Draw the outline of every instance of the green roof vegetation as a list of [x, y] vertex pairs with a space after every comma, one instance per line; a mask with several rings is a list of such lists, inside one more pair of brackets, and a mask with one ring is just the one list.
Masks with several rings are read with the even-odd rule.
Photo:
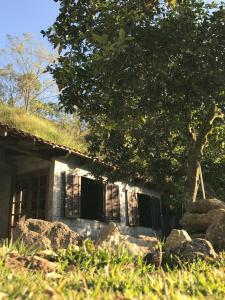
[[30, 113], [24, 111], [24, 109], [9, 106], [5, 104], [0, 104], [0, 122], [8, 125], [41, 138], [54, 143], [63, 145], [85, 153], [87, 150], [85, 142], [85, 133], [78, 127], [59, 122], [53, 120], [49, 120], [34, 114]]

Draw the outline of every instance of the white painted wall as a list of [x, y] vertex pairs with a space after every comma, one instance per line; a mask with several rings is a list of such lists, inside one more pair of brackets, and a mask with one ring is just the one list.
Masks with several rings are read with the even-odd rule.
[[14, 163], [15, 164], [17, 165], [17, 173], [14, 175], [20, 175], [20, 174], [32, 172], [40, 170], [49, 168], [51, 163], [50, 161], [38, 158], [30, 157], [23, 157], [25, 158], [16, 159]]
[[[94, 180], [94, 177], [88, 169], [88, 166], [82, 165], [81, 167], [80, 163], [79, 158], [70, 160], [65, 158], [57, 158], [52, 160], [52, 172], [50, 173], [53, 176], [52, 181], [53, 182], [52, 189], [52, 201], [50, 205], [51, 209], [51, 215], [50, 219], [53, 221], [61, 221], [67, 224], [71, 228], [79, 232], [84, 235], [88, 236], [92, 235], [97, 236], [99, 232], [105, 225], [104, 223], [98, 221], [77, 219], [68, 219], [63, 217], [63, 211], [62, 194], [61, 186], [62, 188], [61, 176], [62, 172], [71, 172], [76, 175], [80, 176], [84, 176]], [[125, 226], [126, 224], [126, 217], [125, 194], [126, 189], [129, 192], [133, 191], [136, 193], [141, 193], [158, 198], [160, 198], [160, 194], [154, 191], [142, 186], [135, 186], [121, 182], [116, 182], [115, 184], [119, 185], [120, 207], [121, 224], [120, 224], [123, 228], [124, 233], [134, 233], [134, 235], [142, 234], [147, 233], [150, 235], [154, 235], [156, 232], [149, 228], [137, 227], [133, 228]]]

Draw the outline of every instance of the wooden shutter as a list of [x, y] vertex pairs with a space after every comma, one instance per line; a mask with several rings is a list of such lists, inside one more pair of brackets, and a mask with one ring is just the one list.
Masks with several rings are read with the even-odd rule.
[[138, 204], [137, 196], [135, 192], [133, 191], [129, 191], [128, 194], [128, 213], [129, 225], [132, 226], [138, 226], [139, 224]]
[[80, 195], [81, 187], [80, 185], [81, 181], [81, 177], [70, 173], [63, 173], [62, 176], [62, 183], [64, 187], [64, 194], [63, 192], [64, 200], [64, 216], [67, 218], [79, 218], [80, 216]]
[[150, 198], [151, 204], [152, 220], [152, 228], [155, 229], [160, 229], [162, 226], [161, 214], [161, 210], [160, 199], [153, 197]]
[[106, 221], [109, 222], [111, 221], [120, 222], [120, 206], [119, 189], [119, 185], [109, 184], [106, 187], [106, 194], [105, 209]]

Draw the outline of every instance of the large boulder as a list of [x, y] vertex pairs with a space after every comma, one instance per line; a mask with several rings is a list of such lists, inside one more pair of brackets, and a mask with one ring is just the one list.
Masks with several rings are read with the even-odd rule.
[[100, 233], [100, 235], [96, 245], [101, 248], [109, 248], [116, 251], [120, 247], [125, 248], [129, 254], [136, 256], [140, 256], [144, 257], [146, 255], [151, 253], [156, 261], [156, 256], [160, 258], [159, 252], [161, 251], [160, 242], [154, 237], [145, 236], [141, 235], [137, 238], [127, 235], [122, 235], [119, 229], [115, 223], [109, 223]]
[[213, 209], [206, 213], [192, 213], [188, 212], [184, 214], [184, 215], [180, 221], [181, 226], [186, 230], [191, 233], [193, 232], [196, 233], [205, 233], [207, 229], [214, 221], [219, 219], [223, 216], [225, 216], [225, 209], [219, 208], [221, 209]]
[[214, 198], [215, 199], [207, 199], [201, 200], [194, 202], [190, 203], [187, 208], [187, 211], [190, 213], [206, 213], [212, 210], [217, 209], [225, 209], [225, 202], [222, 201]]
[[79, 239], [79, 234], [73, 231], [65, 224], [61, 222], [53, 222], [51, 227], [49, 231], [47, 232], [46, 233], [47, 238], [51, 241], [51, 246], [53, 250], [56, 249], [65, 249], [71, 246], [75, 245], [79, 242], [80, 238]]
[[171, 251], [176, 248], [182, 243], [187, 241], [191, 241], [192, 240], [188, 233], [184, 230], [173, 229], [170, 234], [167, 238], [163, 248], [165, 252]]
[[13, 231], [13, 240], [16, 241], [20, 240], [28, 247], [34, 249], [38, 249], [42, 250], [51, 249], [51, 241], [45, 236], [38, 232], [33, 231], [28, 229], [26, 220], [25, 219], [21, 219], [16, 226]]
[[63, 223], [59, 222], [49, 222], [41, 220], [35, 219], [21, 219], [18, 223], [13, 232], [13, 237], [14, 241], [17, 240], [22, 240], [25, 245], [29, 247], [36, 248], [42, 250], [51, 249], [56, 250], [62, 248], [67, 248], [77, 244], [79, 240], [79, 234], [71, 230], [68, 226]]
[[225, 215], [223, 215], [223, 216], [217, 219], [215, 219], [213, 224], [207, 229], [206, 234], [206, 239], [208, 239], [213, 245], [217, 251], [224, 251], [225, 249]]
[[96, 243], [96, 245], [100, 245], [104, 242], [109, 240], [113, 237], [120, 235], [119, 229], [118, 228], [116, 224], [117, 223], [111, 222], [109, 224], [104, 227], [101, 231], [99, 235], [99, 237]]
[[203, 259], [207, 260], [208, 259], [214, 259], [218, 256], [217, 255], [211, 243], [208, 241], [204, 239], [197, 238], [190, 241], [185, 241], [183, 242], [175, 248], [174, 248], [164, 257], [167, 259], [169, 258], [173, 260], [173, 262], [179, 262], [177, 263], [188, 262], [192, 262], [197, 259]]

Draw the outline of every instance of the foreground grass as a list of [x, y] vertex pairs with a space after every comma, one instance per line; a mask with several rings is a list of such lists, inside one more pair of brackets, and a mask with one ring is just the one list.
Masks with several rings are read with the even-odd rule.
[[24, 131], [31, 134], [52, 142], [58, 144], [64, 145], [74, 149], [82, 152], [86, 152], [86, 146], [85, 142], [84, 135], [78, 128], [74, 128], [67, 126], [67, 128], [63, 128], [59, 123], [45, 119], [33, 114], [25, 112], [23, 109], [18, 108], [9, 106], [4, 104], [0, 104], [0, 122]]
[[[66, 252], [60, 252], [57, 259], [59, 263], [60, 269], [57, 273], [44, 274], [41, 272], [28, 271], [24, 272], [14, 271], [4, 266], [4, 261], [5, 249], [0, 250], [0, 283], [0, 299], [102, 299], [206, 299], [224, 299], [225, 291], [225, 261], [222, 259], [215, 264], [210, 264], [200, 261], [186, 266], [181, 269], [172, 269], [167, 268], [155, 270], [153, 266], [145, 266], [140, 258], [135, 258], [131, 256], [124, 250], [120, 249], [115, 253], [104, 250], [86, 249], [82, 248], [80, 249], [70, 249]], [[21, 253], [26, 254], [23, 248], [20, 248]], [[73, 270], [67, 268], [73, 263]]]

